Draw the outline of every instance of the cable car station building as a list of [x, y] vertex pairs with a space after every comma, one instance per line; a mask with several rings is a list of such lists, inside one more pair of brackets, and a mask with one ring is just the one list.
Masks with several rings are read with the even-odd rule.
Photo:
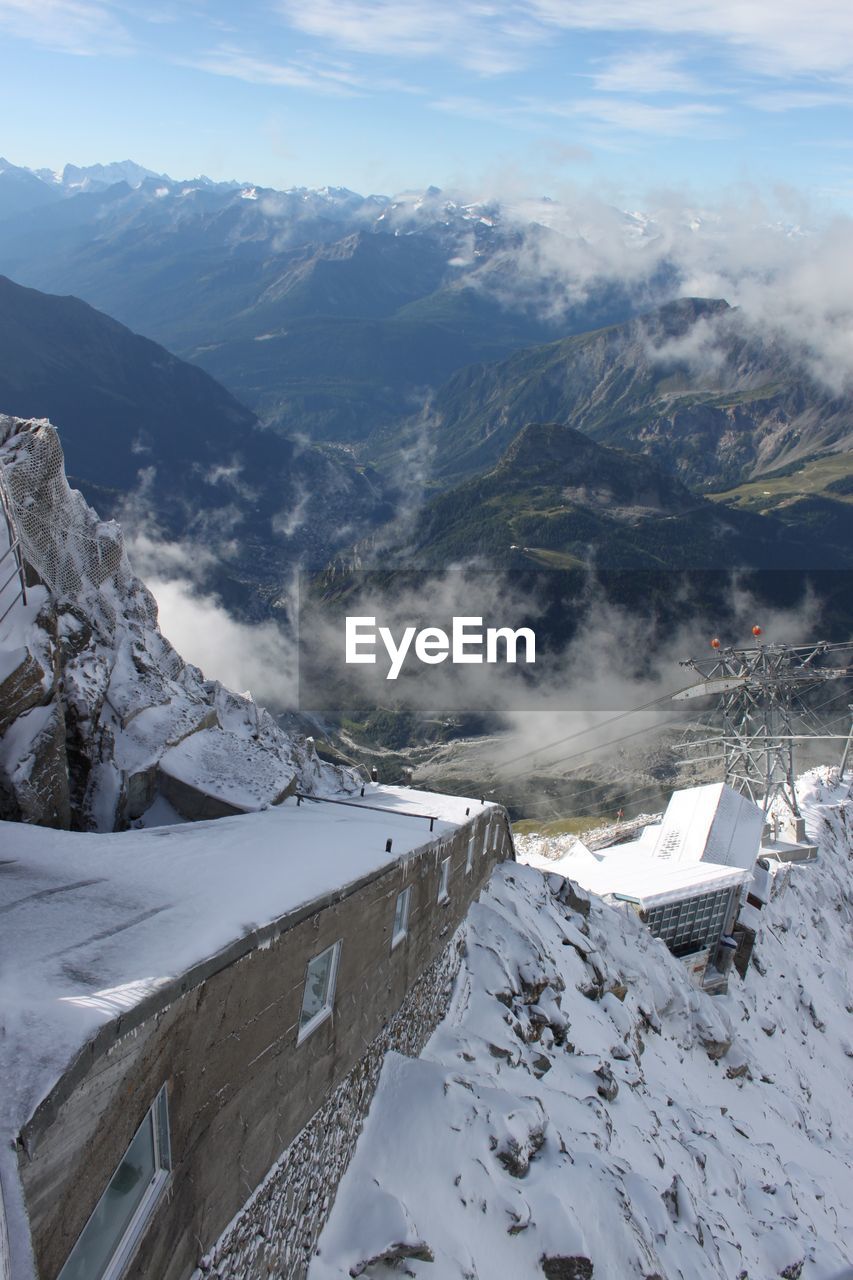
[[638, 839], [592, 853], [579, 840], [552, 868], [608, 901], [631, 904], [655, 936], [661, 938], [675, 955], [685, 961], [695, 983], [710, 991], [723, 990], [735, 947], [731, 934], [759, 856], [765, 819], [761, 807], [722, 782], [674, 791], [660, 824], [647, 826]]

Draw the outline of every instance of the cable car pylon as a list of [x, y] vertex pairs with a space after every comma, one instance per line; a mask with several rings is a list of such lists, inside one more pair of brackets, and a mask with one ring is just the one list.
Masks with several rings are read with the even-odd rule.
[[725, 782], [763, 807], [765, 815], [780, 798], [798, 826], [803, 821], [796, 793], [795, 741], [812, 735], [795, 734], [793, 718], [805, 708], [801, 698], [809, 688], [851, 675], [851, 668], [821, 667], [816, 665], [825, 654], [838, 647], [824, 642], [800, 646], [760, 642], [762, 628], [754, 626], [755, 645], [746, 648], [724, 647], [718, 638], [713, 639], [709, 658], [690, 658], [679, 664], [693, 670], [700, 678], [697, 684], [672, 696], [674, 701], [711, 696], [718, 696], [723, 725], [718, 737], [723, 753]]

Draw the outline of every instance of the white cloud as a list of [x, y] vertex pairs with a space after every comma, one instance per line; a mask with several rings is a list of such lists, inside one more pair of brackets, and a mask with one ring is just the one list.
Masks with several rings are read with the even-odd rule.
[[846, 95], [840, 91], [814, 90], [776, 90], [753, 94], [746, 99], [747, 105], [766, 112], [779, 113], [795, 110], [807, 110], [828, 107], [836, 108], [842, 105], [853, 105], [853, 96]]
[[455, 115], [526, 129], [542, 127], [542, 123], [555, 118], [574, 121], [585, 127], [598, 145], [621, 134], [663, 137], [707, 136], [710, 131], [719, 134], [724, 109], [719, 105], [700, 102], [682, 102], [670, 105], [655, 104], [614, 96], [599, 96], [560, 101], [526, 98], [519, 98], [498, 104], [491, 101], [470, 96], [440, 98], [430, 103], [432, 109]]
[[520, 102], [512, 104], [500, 104], [493, 101], [466, 95], [442, 97], [429, 102], [430, 108], [450, 115], [483, 121], [493, 124], [501, 124], [524, 129], [537, 128], [535, 118], [528, 105]]
[[615, 58], [602, 65], [592, 76], [596, 90], [600, 92], [638, 94], [644, 96], [666, 93], [695, 94], [700, 87], [696, 77], [684, 70], [680, 58], [671, 50], [647, 49]]
[[182, 657], [200, 668], [207, 679], [217, 679], [228, 688], [241, 692], [249, 690], [256, 701], [280, 708], [294, 706], [296, 702], [296, 649], [273, 621], [249, 624], [235, 620], [214, 596], [200, 592], [185, 578], [158, 579], [150, 578], [147, 585], [157, 600], [161, 630]]
[[853, 9], [848, 0], [812, 0], [808, 5], [799, 0], [670, 0], [665, 5], [656, 0], [528, 0], [527, 9], [542, 23], [568, 29], [606, 31], [636, 31], [673, 36], [699, 36], [731, 46], [750, 69], [766, 74], [830, 73], [847, 77], [853, 75]]
[[[483, 287], [517, 306], [526, 302], [545, 314], [562, 315], [568, 307], [581, 305], [607, 282], [629, 289], [650, 308], [669, 297], [690, 296], [726, 299], [760, 338], [784, 344], [784, 348], [833, 394], [853, 391], [853, 218], [838, 215], [822, 219], [797, 193], [778, 191], [774, 199], [748, 190], [712, 208], [697, 208], [682, 194], [661, 195], [647, 214], [627, 215], [604, 202], [593, 192], [575, 188], [563, 203], [554, 202], [536, 215], [556, 234], [545, 235], [524, 228], [523, 206], [519, 224], [523, 242], [507, 258], [485, 266], [479, 276]], [[705, 362], [713, 358], [712, 336], [699, 327]]]
[[208, 468], [203, 477], [205, 482], [214, 487], [220, 487], [227, 491], [231, 491], [246, 502], [255, 502], [259, 493], [242, 478], [243, 467], [241, 462], [233, 460], [229, 464], [219, 463]]
[[309, 6], [298, 0], [280, 0], [278, 8], [290, 25], [305, 34], [327, 40], [353, 51], [410, 58], [441, 56], [486, 76], [512, 71], [524, 64], [523, 48], [544, 38], [542, 29], [527, 18], [523, 6], [478, 0], [349, 0], [314, 0]]
[[[297, 649], [288, 631], [271, 620], [248, 624], [232, 616], [209, 585], [220, 570], [235, 557], [239, 549], [233, 533], [239, 525], [239, 512], [229, 507], [212, 509], [204, 518], [193, 522], [193, 535], [177, 540], [169, 538], [158, 525], [150, 507], [150, 495], [158, 480], [154, 467], [141, 474], [140, 486], [124, 503], [119, 515], [132, 568], [153, 594], [158, 604], [160, 629], [184, 660], [200, 667], [207, 679], [216, 679], [232, 690], [250, 692], [255, 699], [279, 710], [296, 706]], [[205, 477], [211, 484], [231, 486], [241, 483], [237, 466], [212, 467]]]
[[722, 115], [723, 109], [716, 105], [698, 102], [691, 102], [664, 106], [625, 98], [591, 97], [562, 105], [541, 104], [538, 109], [544, 114], [584, 117], [595, 124], [617, 132], [674, 137], [695, 136], [706, 132], [711, 121]]
[[134, 45], [127, 30], [115, 17], [106, 5], [79, 0], [0, 0], [0, 30], [14, 37], [27, 40], [50, 49], [81, 56], [90, 56], [107, 53], [128, 53]]
[[360, 84], [358, 77], [344, 70], [278, 62], [258, 57], [232, 46], [222, 46], [191, 58], [174, 58], [175, 64], [254, 84], [291, 88], [336, 96], [353, 96], [359, 92]]
[[[553, 39], [553, 29], [641, 34], [655, 38], [698, 38], [731, 50], [748, 71], [773, 76], [816, 74], [853, 80], [853, 9], [848, 0], [760, 0], [673, 0], [664, 5], [657, 0], [462, 0], [315, 0], [309, 6], [298, 0], [279, 0], [278, 9], [290, 26], [306, 34], [358, 52], [407, 57], [441, 57], [487, 75], [518, 69], [528, 61], [530, 49]], [[610, 92], [696, 92], [690, 73], [681, 68], [675, 52], [662, 49], [619, 58], [596, 75], [599, 90]]]

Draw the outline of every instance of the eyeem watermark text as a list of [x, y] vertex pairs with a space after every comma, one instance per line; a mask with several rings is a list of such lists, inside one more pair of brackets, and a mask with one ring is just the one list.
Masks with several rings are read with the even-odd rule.
[[502, 662], [513, 664], [519, 662], [519, 646], [523, 645], [523, 663], [535, 664], [536, 636], [531, 628], [489, 627], [483, 630], [483, 618], [478, 616], [453, 617], [450, 635], [442, 628], [429, 626], [419, 630], [414, 626], [405, 626], [398, 641], [390, 628], [376, 625], [376, 616], [347, 616], [345, 627], [345, 660], [347, 664], [377, 664], [377, 651], [381, 642], [390, 664], [385, 679], [397, 680], [410, 651], [415, 660], [427, 665], [436, 665], [449, 660], [454, 664], [495, 664]]

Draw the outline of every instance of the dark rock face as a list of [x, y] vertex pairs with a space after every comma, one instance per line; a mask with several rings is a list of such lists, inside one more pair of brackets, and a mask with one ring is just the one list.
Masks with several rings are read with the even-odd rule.
[[618, 1082], [616, 1080], [608, 1063], [603, 1063], [595, 1070], [595, 1074], [599, 1081], [597, 1088], [597, 1092], [600, 1097], [606, 1101], [610, 1102], [614, 1101], [618, 1094], [619, 1090]]
[[496, 1156], [507, 1171], [514, 1177], [524, 1178], [529, 1171], [530, 1164], [545, 1142], [545, 1131], [544, 1126], [532, 1128], [525, 1139], [521, 1140], [511, 1137], [496, 1149]]
[[0, 790], [0, 817], [51, 827], [68, 829], [71, 821], [68, 768], [65, 746], [65, 719], [62, 704], [57, 698], [46, 707], [35, 707], [20, 716], [0, 743], [0, 775], [2, 779]]
[[560, 1256], [542, 1257], [541, 1262], [542, 1270], [547, 1280], [592, 1280], [594, 1272], [592, 1260], [583, 1256]]
[[580, 887], [569, 880], [565, 878], [559, 896], [561, 901], [584, 918], [588, 918], [590, 911], [590, 895]]
[[428, 1245], [421, 1240], [410, 1244], [398, 1243], [392, 1245], [381, 1253], [370, 1259], [353, 1267], [350, 1272], [352, 1277], [360, 1276], [372, 1266], [376, 1264], [383, 1264], [390, 1269], [396, 1270], [395, 1264], [407, 1259], [428, 1262], [434, 1262], [434, 1254]]
[[45, 695], [45, 673], [29, 651], [24, 648], [11, 658], [15, 664], [4, 680], [0, 680], [0, 737], [4, 734], [15, 719], [43, 702]]

